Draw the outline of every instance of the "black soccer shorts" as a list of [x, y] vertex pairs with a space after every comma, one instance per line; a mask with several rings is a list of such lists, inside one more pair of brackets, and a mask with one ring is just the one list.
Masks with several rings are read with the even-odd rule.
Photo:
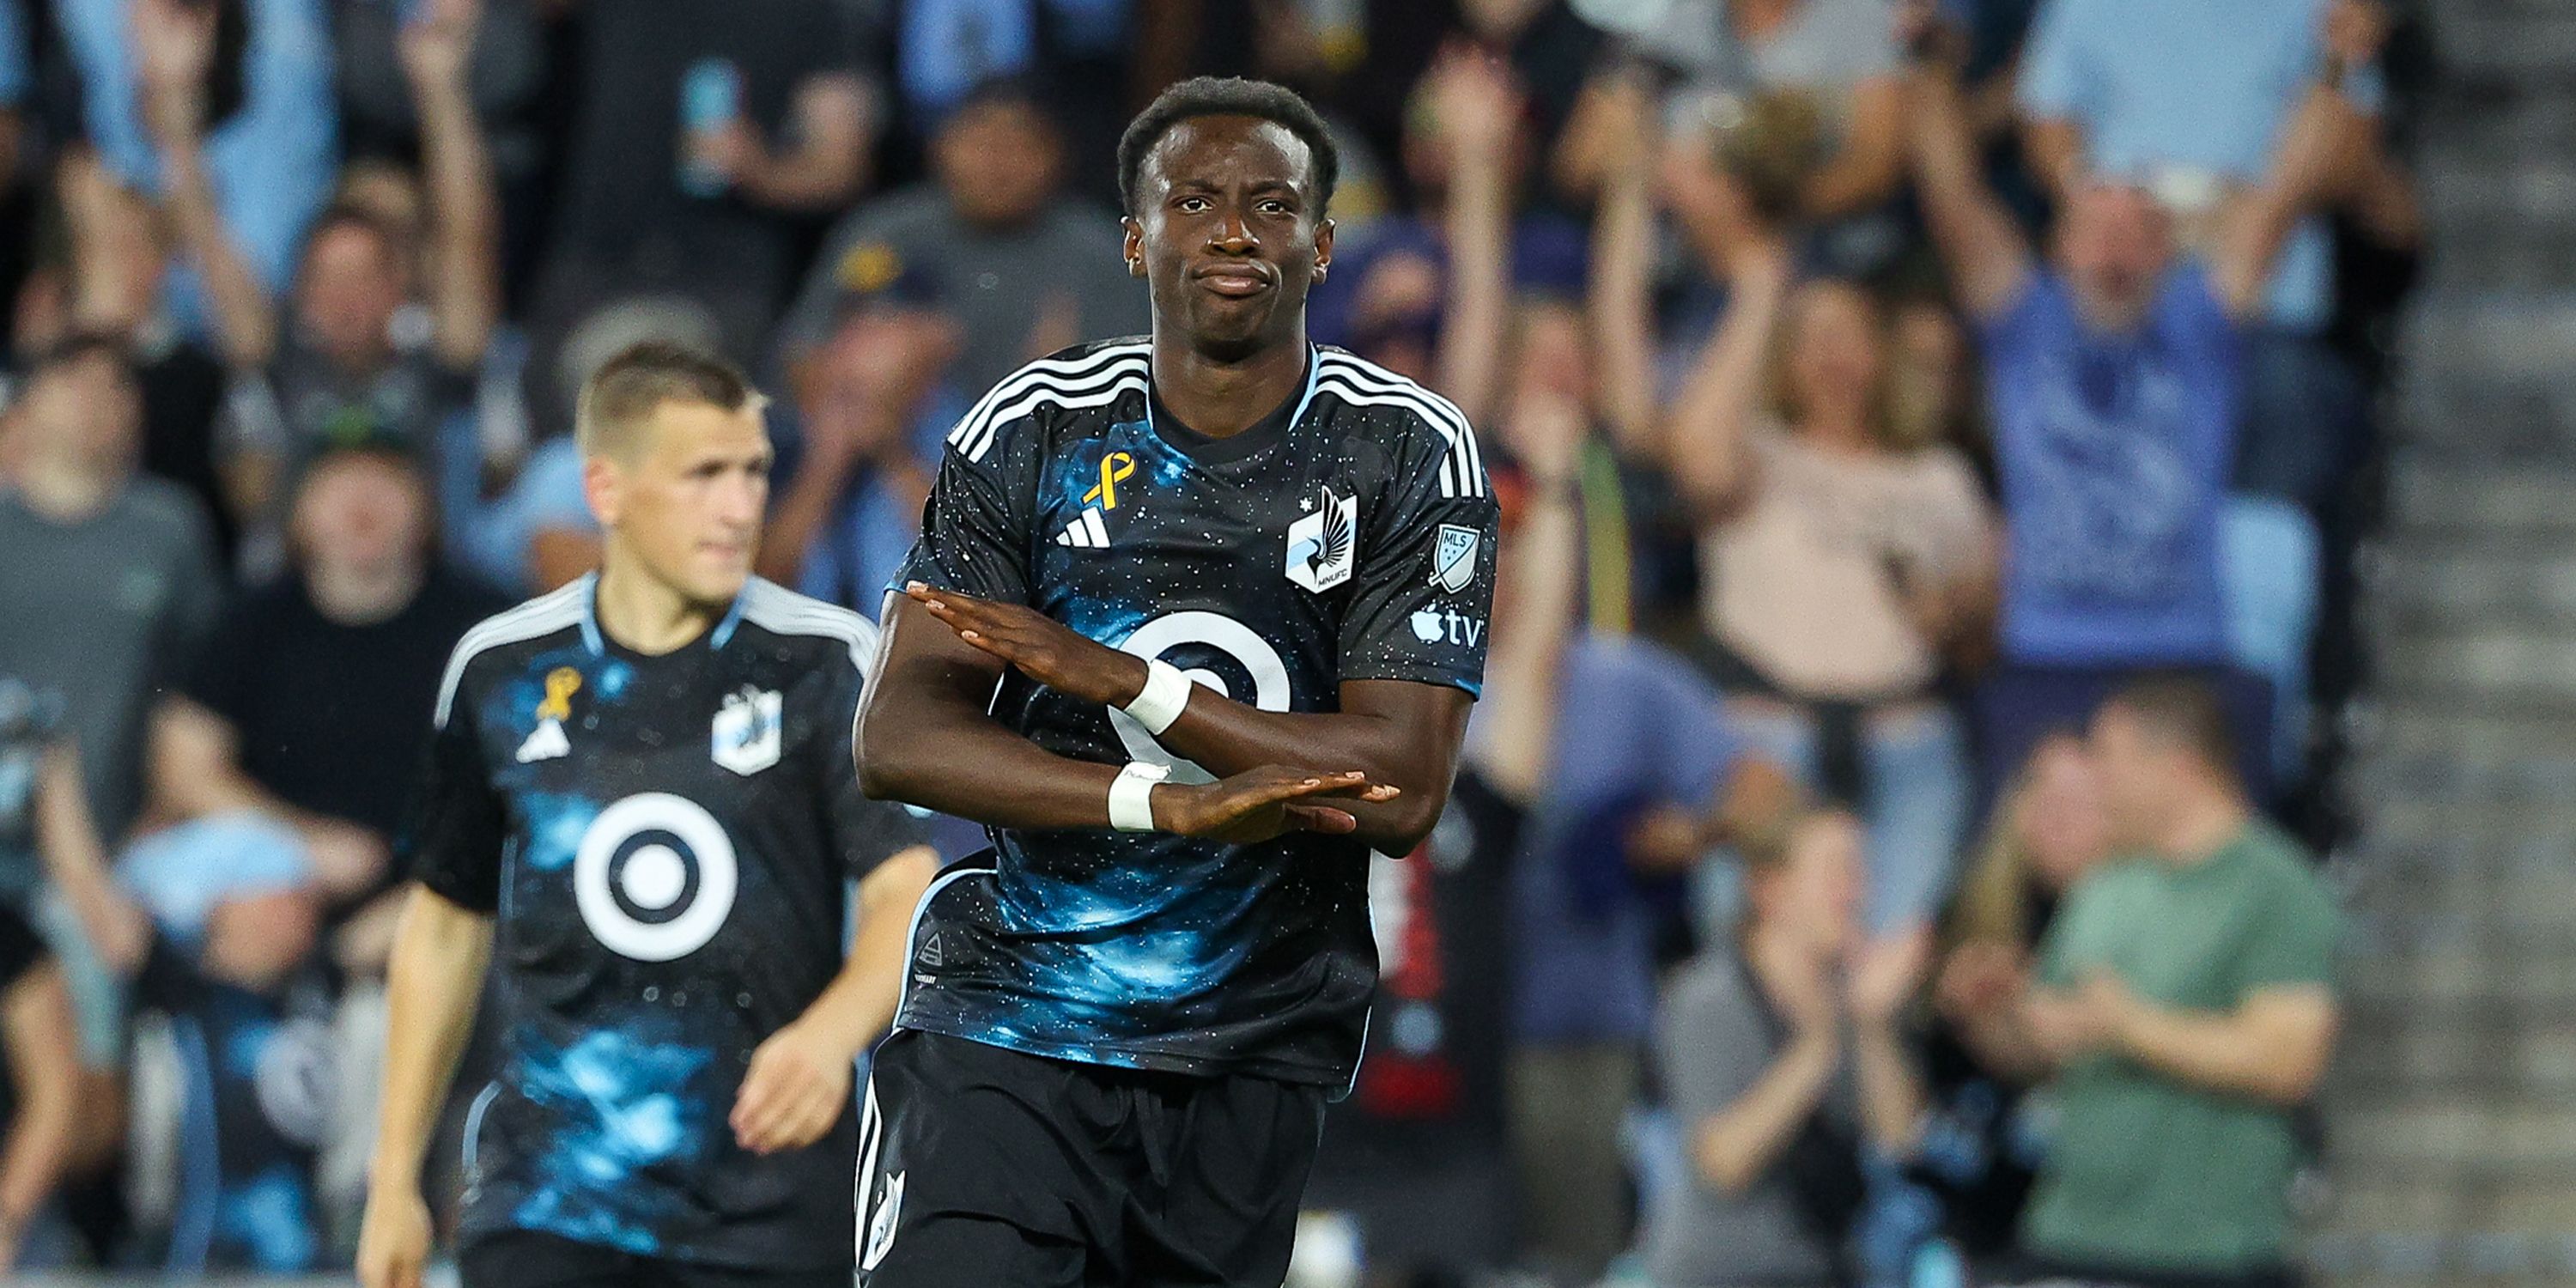
[[1278, 1288], [1288, 1267], [1300, 1203], [1319, 1142], [1325, 1090], [1253, 1077], [1204, 1078], [1058, 1061], [947, 1036], [906, 1031], [889, 1038], [876, 1055], [863, 1109], [858, 1244], [861, 1288], [1080, 1288], [1094, 1286]]
[[724, 1268], [662, 1260], [540, 1232], [515, 1230], [492, 1233], [473, 1239], [462, 1248], [458, 1259], [462, 1288], [850, 1288], [850, 1269], [840, 1265], [800, 1270], [763, 1270]]

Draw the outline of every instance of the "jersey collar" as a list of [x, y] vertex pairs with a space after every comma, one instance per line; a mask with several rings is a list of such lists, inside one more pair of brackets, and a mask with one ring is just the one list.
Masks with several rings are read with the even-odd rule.
[[[583, 642], [591, 655], [605, 657], [608, 649], [603, 630], [599, 626], [596, 605], [598, 575], [595, 571], [582, 575], [578, 600], [581, 609], [579, 623]], [[741, 622], [752, 582], [746, 581], [744, 590], [736, 595], [725, 614], [710, 632], [701, 637], [712, 651], [723, 649]]]
[[1149, 375], [1144, 401], [1146, 431], [1190, 459], [1212, 464], [1241, 459], [1259, 451], [1301, 421], [1316, 392], [1320, 369], [1318, 347], [1307, 343], [1306, 374], [1302, 391], [1293, 404], [1275, 411], [1241, 433], [1224, 439], [1209, 438], [1169, 417], [1167, 413], [1158, 414], [1159, 396]]

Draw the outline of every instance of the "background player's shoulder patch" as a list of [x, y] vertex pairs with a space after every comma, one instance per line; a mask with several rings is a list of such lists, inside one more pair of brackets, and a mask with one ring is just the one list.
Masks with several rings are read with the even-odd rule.
[[953, 450], [971, 462], [981, 462], [1010, 423], [1048, 406], [1070, 409], [1106, 406], [1131, 393], [1141, 396], [1147, 387], [1150, 342], [1141, 338], [1086, 346], [1028, 364], [996, 384], [961, 419], [946, 440]]
[[442, 728], [447, 724], [456, 694], [472, 661], [478, 656], [497, 647], [536, 639], [580, 624], [593, 579], [585, 575], [563, 587], [487, 619], [465, 632], [453, 649], [443, 676], [434, 713], [434, 727]]
[[863, 674], [873, 658], [879, 636], [878, 626], [862, 614], [793, 592], [764, 579], [752, 578], [746, 585], [741, 597], [742, 620], [778, 635], [828, 638], [845, 644], [854, 663]]
[[1353, 407], [1390, 408], [1409, 414], [1407, 422], [1437, 437], [1439, 485], [1443, 497], [1479, 497], [1487, 495], [1487, 482], [1474, 432], [1462, 410], [1451, 400], [1396, 372], [1337, 348], [1321, 345], [1317, 350], [1316, 395], [1330, 395]]

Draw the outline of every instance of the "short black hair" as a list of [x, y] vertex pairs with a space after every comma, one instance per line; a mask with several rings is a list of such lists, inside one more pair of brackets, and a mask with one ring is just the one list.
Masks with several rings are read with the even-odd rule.
[[1232, 77], [1197, 77], [1171, 85], [1133, 119], [1122, 135], [1116, 154], [1121, 201], [1130, 215], [1137, 213], [1137, 186], [1145, 159], [1174, 127], [1191, 119], [1216, 116], [1240, 116], [1264, 119], [1286, 128], [1309, 147], [1312, 171], [1320, 192], [1315, 213], [1320, 220], [1326, 212], [1338, 181], [1339, 161], [1337, 148], [1323, 119], [1300, 94], [1276, 83]]

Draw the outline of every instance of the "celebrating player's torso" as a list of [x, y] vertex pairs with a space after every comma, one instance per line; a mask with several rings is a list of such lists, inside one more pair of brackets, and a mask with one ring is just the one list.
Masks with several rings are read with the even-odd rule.
[[[1234, 699], [1269, 711], [1335, 711], [1343, 680], [1398, 680], [1475, 689], [1482, 666], [1492, 507], [1473, 440], [1455, 406], [1400, 377], [1333, 348], [1310, 349], [1302, 392], [1261, 423], [1223, 440], [1199, 437], [1151, 402], [1144, 340], [1084, 345], [1032, 365], [995, 388], [955, 430], [908, 577], [979, 596], [1026, 604], [1091, 639], [1141, 657], [1162, 659]], [[1199, 1074], [1244, 1073], [1336, 1087], [1347, 1083], [1359, 1055], [1376, 968], [1365, 907], [1366, 847], [1352, 838], [1300, 832], [1241, 847], [1158, 832], [997, 832], [994, 866], [953, 870], [924, 905], [900, 1025], [1061, 1058]], [[994, 716], [1044, 749], [1085, 761], [1175, 764], [1174, 781], [1209, 781], [1126, 716], [1009, 673], [994, 700]]]
[[592, 618], [593, 577], [478, 626], [457, 647], [440, 699], [435, 761], [414, 838], [416, 871], [435, 893], [473, 910], [498, 911], [500, 1076], [475, 1099], [467, 1131], [468, 1231], [534, 1230], [638, 1253], [724, 1265], [812, 1264], [848, 1247], [852, 1124], [846, 1116], [822, 1145], [763, 1157], [739, 1148], [725, 1121], [755, 1047], [813, 1003], [842, 964], [846, 880], [912, 840], [893, 808], [864, 801], [853, 782], [848, 730], [874, 628], [857, 616], [753, 580], [715, 630], [669, 655], [641, 656], [610, 641]]

